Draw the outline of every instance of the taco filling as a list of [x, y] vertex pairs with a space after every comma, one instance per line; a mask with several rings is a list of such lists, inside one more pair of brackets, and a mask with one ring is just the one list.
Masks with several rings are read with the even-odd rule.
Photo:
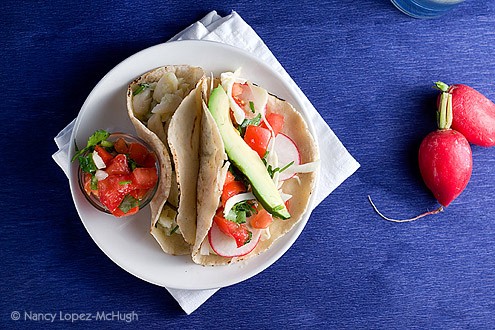
[[[199, 228], [196, 247], [199, 251], [193, 252], [193, 261], [204, 264], [219, 264], [231, 262], [226, 259], [255, 255], [265, 250], [279, 237], [288, 231], [299, 220], [307, 205], [315, 179], [315, 171], [318, 167], [317, 150], [306, 126], [299, 114], [286, 102], [269, 95], [267, 91], [240, 77], [237, 71], [222, 74], [220, 85], [212, 91], [208, 102], [207, 113], [204, 120], [211, 119], [214, 123], [213, 132], [218, 130], [222, 143], [219, 147], [225, 150], [226, 156], [217, 175], [218, 200], [206, 237], [202, 237]], [[209, 216], [198, 208], [199, 215]], [[290, 204], [295, 199], [294, 210]]]

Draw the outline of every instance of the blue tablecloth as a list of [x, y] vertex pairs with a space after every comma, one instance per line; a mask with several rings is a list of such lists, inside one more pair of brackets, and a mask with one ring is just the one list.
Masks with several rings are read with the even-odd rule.
[[[145, 1], [27, 2], [5, 0], [0, 4], [1, 76], [2, 86], [1, 134], [3, 143], [1, 195], [3, 219], [1, 223], [1, 277], [0, 328], [53, 326], [63, 328], [73, 325], [82, 327], [253, 328], [316, 326], [343, 329], [369, 328], [392, 329], [495, 329], [495, 150], [473, 146], [474, 166], [471, 181], [461, 196], [440, 215], [405, 224], [390, 223], [378, 218], [366, 199], [369, 194], [385, 214], [397, 217], [411, 216], [436, 207], [435, 200], [422, 182], [417, 165], [417, 151], [422, 138], [435, 128], [435, 92], [431, 87], [433, 81], [470, 84], [495, 101], [495, 1], [467, 1], [445, 16], [434, 20], [416, 20], [402, 14], [388, 1], [286, 1], [221, 4], [209, 1], [172, 4]], [[247, 281], [219, 291], [194, 313], [187, 317], [165, 289], [144, 282], [113, 264], [93, 242], [78, 218], [64, 174], [50, 158], [56, 148], [52, 138], [75, 117], [91, 89], [116, 64], [140, 50], [165, 41], [213, 9], [224, 15], [234, 9], [255, 29], [362, 167], [317, 207], [305, 229], [291, 249], [271, 267]], [[60, 313], [66, 315], [97, 312], [120, 313], [120, 320], [101, 322], [57, 320], [53, 323], [26, 319], [26, 313]]]

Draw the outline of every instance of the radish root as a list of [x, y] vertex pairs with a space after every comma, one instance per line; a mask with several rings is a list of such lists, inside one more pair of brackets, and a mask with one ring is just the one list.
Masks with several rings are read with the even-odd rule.
[[374, 210], [379, 216], [385, 220], [398, 223], [409, 222], [417, 220], [426, 216], [437, 214], [444, 211], [444, 207], [442, 206], [432, 211], [429, 211], [421, 214], [415, 217], [407, 219], [395, 219], [389, 218], [383, 215], [378, 209], [373, 202], [370, 196], [368, 194], [368, 199]]

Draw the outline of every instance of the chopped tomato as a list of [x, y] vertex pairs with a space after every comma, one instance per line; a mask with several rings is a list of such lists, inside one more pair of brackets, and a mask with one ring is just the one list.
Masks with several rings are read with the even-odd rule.
[[234, 238], [236, 242], [237, 247], [240, 247], [250, 242], [252, 234], [248, 229], [245, 224], [238, 224], [232, 221], [228, 220], [223, 217], [223, 210], [221, 207], [214, 216], [214, 220], [220, 230], [225, 234]]
[[132, 172], [131, 177], [132, 175], [132, 181], [136, 189], [149, 189], [155, 186], [156, 183], [158, 179], [157, 173], [155, 168], [137, 168]]
[[84, 176], [84, 189], [88, 196], [91, 194], [92, 194], [98, 197], [98, 190], [92, 190], [91, 187], [91, 179], [92, 177], [90, 173], [85, 173]]
[[155, 168], [156, 160], [156, 158], [154, 154], [150, 152], [147, 155], [143, 164], [143, 167], [150, 168]]
[[246, 191], [246, 188], [242, 182], [238, 181], [233, 181], [229, 183], [224, 185], [221, 197], [221, 201], [223, 206], [225, 206], [225, 204], [229, 198], [238, 194]]
[[96, 145], [95, 148], [95, 150], [97, 153], [102, 159], [106, 166], [108, 166], [108, 165], [113, 158], [112, 154], [111, 154], [102, 147], [100, 145]]
[[[275, 136], [276, 135], [282, 130], [284, 123], [284, 116], [280, 114], [274, 113], [267, 113], [265, 117], [269, 124], [272, 128], [274, 132]], [[268, 128], [265, 122], [263, 122], [260, 126], [264, 128]]]
[[121, 154], [125, 154], [129, 152], [129, 148], [127, 144], [123, 138], [119, 138], [114, 144], [114, 148], [117, 153]]
[[121, 175], [130, 174], [130, 170], [128, 165], [127, 156], [124, 154], [119, 154], [116, 156], [110, 161], [105, 170], [109, 175]]
[[261, 209], [258, 213], [251, 218], [250, 223], [253, 228], [259, 229], [263, 229], [269, 227], [273, 220], [273, 216], [264, 209]]
[[291, 212], [289, 211], [290, 209], [290, 202], [291, 200], [290, 199], [288, 200], [284, 203], [288, 211]]
[[130, 194], [131, 196], [138, 200], [142, 200], [148, 191], [148, 189], [135, 189], [130, 192]]
[[248, 125], [244, 136], [244, 140], [253, 150], [257, 152], [261, 159], [265, 156], [266, 152], [271, 136], [271, 134], [269, 130], [260, 126]]
[[138, 143], [131, 143], [129, 146], [129, 155], [131, 159], [135, 161], [138, 165], [142, 166], [145, 164], [147, 156], [148, 156], [149, 152], [146, 147]]
[[243, 92], [243, 86], [246, 86], [246, 84], [234, 83], [232, 87], [232, 96], [235, 97], [241, 95]]
[[235, 176], [229, 171], [227, 171], [226, 180], [225, 178], [224, 186], [234, 181], [235, 181]]
[[114, 216], [119, 217], [131, 215], [137, 213], [139, 209], [139, 206], [135, 206], [135, 207], [130, 209], [127, 213], [124, 213], [121, 209], [117, 207], [112, 213]]
[[128, 193], [134, 189], [132, 183], [132, 179], [131, 175], [109, 175], [105, 180], [98, 181], [98, 185], [99, 197], [101, 202], [109, 211], [113, 213], [118, 207], [121, 203], [124, 198]]

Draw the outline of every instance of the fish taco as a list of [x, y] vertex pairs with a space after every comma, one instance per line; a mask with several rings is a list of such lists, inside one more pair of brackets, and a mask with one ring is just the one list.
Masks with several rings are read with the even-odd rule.
[[193, 262], [205, 265], [220, 265], [246, 259], [259, 254], [271, 247], [275, 241], [292, 229], [301, 219], [307, 208], [316, 183], [316, 173], [319, 166], [318, 148], [302, 116], [287, 102], [269, 94], [266, 90], [240, 77], [238, 71], [223, 73], [217, 87], [203, 90], [203, 102], [199, 156], [199, 171], [197, 189], [197, 226], [195, 242], [192, 251]]
[[151, 226], [150, 231], [165, 253], [177, 255], [189, 254], [196, 235], [196, 180], [199, 170], [199, 139], [201, 120], [202, 106], [201, 102], [204, 77], [204, 72], [201, 68], [184, 65], [160, 67], [145, 73], [129, 84], [127, 95], [127, 102], [128, 114], [139, 136], [151, 145], [156, 152], [160, 161], [161, 171], [159, 185], [156, 193], [150, 204], [151, 212]]

